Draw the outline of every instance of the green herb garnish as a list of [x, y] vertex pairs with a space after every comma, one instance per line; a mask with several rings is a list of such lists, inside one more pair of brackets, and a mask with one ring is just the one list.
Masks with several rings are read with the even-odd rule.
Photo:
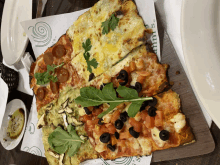
[[[105, 111], [98, 115], [99, 118], [101, 118], [105, 115], [112, 111], [115, 107], [121, 103], [126, 102], [131, 102], [131, 103], [128, 109], [128, 113], [129, 117], [135, 117], [135, 116], [138, 112], [143, 102], [147, 100], [152, 100], [153, 98], [152, 97], [148, 97], [140, 98], [136, 90], [124, 86], [120, 86], [115, 90], [113, 87], [113, 82], [109, 84], [105, 85], [103, 89], [101, 90], [97, 89], [93, 87], [84, 87], [80, 89], [80, 96], [75, 99], [75, 102], [80, 105], [84, 107], [95, 106], [97, 106], [104, 103], [109, 103], [110, 107]], [[116, 95], [116, 90], [118, 93], [122, 98], [118, 98]]]
[[64, 153], [68, 150], [67, 154], [71, 157], [72, 156], [77, 153], [77, 152], [81, 145], [81, 143], [85, 143], [84, 142], [77, 134], [76, 131], [72, 125], [68, 125], [67, 128], [67, 132], [60, 127], [58, 127], [50, 134], [48, 138], [48, 142], [50, 146], [53, 150], [59, 154], [63, 154]]
[[112, 14], [109, 19], [103, 22], [102, 23], [101, 27], [103, 27], [102, 32], [102, 34], [108, 34], [110, 30], [110, 28], [113, 32], [114, 30], [118, 24], [119, 20], [120, 19], [116, 17], [115, 14]]
[[53, 64], [51, 67], [51, 65], [47, 65], [47, 71], [42, 73], [35, 73], [34, 76], [37, 80], [37, 84], [39, 85], [43, 85], [49, 83], [50, 81], [57, 82], [58, 80], [56, 76], [54, 76], [55, 72], [55, 69], [64, 65], [64, 63], [63, 63], [59, 65], [58, 66]]
[[84, 54], [83, 54], [85, 59], [87, 63], [87, 70], [91, 73], [92, 73], [92, 69], [91, 66], [94, 66], [92, 67], [97, 68], [98, 64], [95, 58], [91, 59], [93, 60], [88, 60], [90, 59], [90, 55], [89, 51], [90, 51], [92, 46], [91, 43], [90, 39], [88, 38], [85, 43], [82, 43], [82, 46], [85, 50]]

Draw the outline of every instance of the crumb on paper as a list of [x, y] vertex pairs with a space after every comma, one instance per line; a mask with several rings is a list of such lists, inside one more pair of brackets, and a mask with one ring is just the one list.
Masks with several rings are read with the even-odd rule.
[[174, 82], [172, 81], [170, 81], [170, 85], [173, 86], [174, 84]]

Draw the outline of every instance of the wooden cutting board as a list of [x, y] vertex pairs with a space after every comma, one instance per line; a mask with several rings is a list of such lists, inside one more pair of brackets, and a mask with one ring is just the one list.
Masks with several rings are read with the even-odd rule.
[[[156, 151], [153, 155], [152, 162], [157, 162], [169, 160], [189, 157], [201, 155], [209, 153], [213, 151], [215, 147], [215, 144], [203, 114], [194, 94], [190, 84], [183, 68], [177, 55], [169, 38], [162, 25], [164, 20], [160, 20], [160, 15], [159, 17], [160, 10], [163, 10], [163, 7], [159, 6], [156, 6], [158, 11], [157, 14], [157, 21], [160, 40], [162, 59], [161, 63], [166, 63], [170, 65], [168, 72], [169, 80], [175, 84], [171, 88], [180, 95], [183, 113], [186, 115], [187, 120], [192, 128], [194, 134], [196, 139], [195, 143], [183, 146], [177, 148], [160, 151]], [[72, 0], [48, 0], [45, 13], [46, 16], [66, 13], [68, 12], [72, 12], [93, 6], [98, 0], [91, 0], [89, 4], [84, 1], [77, 1], [77, 3], [72, 3]], [[178, 70], [181, 74], [175, 74]]]
[[160, 44], [162, 61], [160, 62], [169, 64], [168, 75], [170, 83], [174, 83], [171, 89], [178, 93], [181, 99], [182, 112], [186, 115], [187, 120], [192, 129], [193, 134], [194, 133], [196, 141], [195, 143], [166, 150], [154, 152], [152, 162], [157, 162], [169, 160], [189, 157], [201, 155], [210, 153], [210, 152], [214, 151], [215, 145], [214, 141], [210, 132], [210, 130], [205, 119], [202, 111], [195, 96], [188, 79], [179, 59], [171, 42], [168, 35], [163, 27], [163, 20], [160, 20], [159, 12], [160, 8], [158, 6], [157, 11], [157, 21], [160, 40]]

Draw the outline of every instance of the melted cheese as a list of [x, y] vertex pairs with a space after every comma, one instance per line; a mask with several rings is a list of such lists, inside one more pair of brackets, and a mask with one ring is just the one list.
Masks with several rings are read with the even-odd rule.
[[152, 146], [151, 143], [147, 138], [143, 137], [141, 137], [137, 138], [137, 139], [142, 149], [142, 155], [150, 155], [152, 150]]
[[134, 118], [136, 121], [140, 121], [141, 119], [141, 113], [139, 111], [135, 116]]
[[86, 115], [84, 108], [79, 108], [78, 113], [79, 111], [79, 116], [82, 116]]
[[157, 127], [153, 127], [155, 128], [151, 129], [151, 134], [153, 139], [158, 147], [163, 147], [165, 145], [166, 141], [161, 140], [159, 136], [160, 131]]
[[174, 127], [176, 132], [179, 133], [180, 133], [181, 129], [186, 125], [185, 115], [181, 114], [183, 113], [179, 113], [173, 117], [170, 121], [174, 123]]
[[101, 152], [105, 151], [106, 149], [106, 145], [104, 143], [100, 142], [97, 144], [96, 143], [95, 150], [100, 153]]
[[130, 84], [131, 86], [135, 86], [135, 84], [137, 81], [138, 74], [136, 72], [132, 72], [131, 74], [132, 80]]
[[104, 123], [110, 123], [112, 116], [112, 114], [106, 114], [103, 118]]

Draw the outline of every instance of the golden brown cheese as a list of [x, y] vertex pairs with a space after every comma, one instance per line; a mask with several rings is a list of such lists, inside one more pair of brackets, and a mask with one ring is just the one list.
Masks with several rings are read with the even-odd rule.
[[[114, 86], [118, 86], [119, 82], [116, 78], [121, 70], [123, 69], [127, 71], [129, 75], [129, 81], [127, 85], [125, 86], [134, 86], [136, 82], [140, 82], [142, 85], [142, 90], [140, 94], [141, 95], [148, 96], [152, 96], [156, 94], [161, 92], [168, 85], [168, 81], [166, 76], [168, 65], [166, 64], [161, 64], [158, 62], [156, 54], [148, 52], [145, 45], [142, 46], [137, 48], [130, 53], [127, 57], [117, 64], [111, 68], [102, 75], [95, 79], [90, 82], [90, 85], [98, 87], [103, 83], [107, 83], [112, 81], [114, 84]], [[144, 74], [148, 74], [146, 76], [142, 75]]]

